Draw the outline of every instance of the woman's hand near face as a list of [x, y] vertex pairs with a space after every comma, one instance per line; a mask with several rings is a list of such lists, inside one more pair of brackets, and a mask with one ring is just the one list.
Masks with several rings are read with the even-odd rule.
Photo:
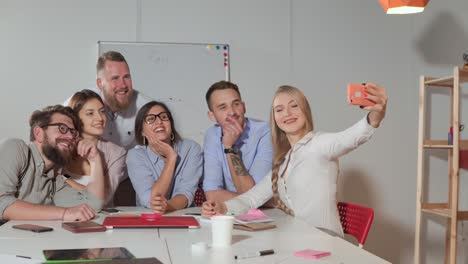
[[368, 106], [363, 108], [364, 109], [370, 111], [368, 118], [368, 123], [376, 129], [385, 116], [388, 98], [386, 91], [384, 88], [374, 83], [366, 83], [366, 88], [367, 98], [375, 102], [376, 104], [372, 106]]
[[87, 186], [86, 189], [95, 195], [100, 199], [105, 200], [107, 195], [106, 188], [106, 183], [107, 179], [104, 175], [103, 160], [101, 156], [101, 152], [97, 149], [97, 143], [86, 139], [83, 139], [78, 142], [77, 149], [77, 154], [83, 158], [88, 160], [90, 164], [90, 181]]
[[94, 162], [101, 159], [100, 152], [97, 148], [96, 142], [91, 141], [86, 139], [82, 139], [78, 142], [77, 147], [77, 154], [83, 158], [88, 160], [90, 162]]
[[174, 161], [177, 157], [177, 153], [176, 152], [171, 145], [165, 142], [160, 140], [154, 134], [150, 134], [152, 135], [147, 136], [148, 142], [152, 150], [160, 156], [164, 158], [165, 160], [170, 159], [174, 159]]

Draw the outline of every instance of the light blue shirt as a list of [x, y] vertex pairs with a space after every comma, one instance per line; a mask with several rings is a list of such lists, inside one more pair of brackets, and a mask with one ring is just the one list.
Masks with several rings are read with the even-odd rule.
[[[199, 144], [191, 140], [181, 140], [175, 144], [175, 149], [178, 155], [174, 175], [167, 194], [166, 199], [170, 199], [178, 195], [184, 195], [188, 201], [188, 205], [191, 205], [200, 179], [202, 175], [203, 165], [203, 155], [202, 150]], [[128, 173], [136, 193], [136, 202], [137, 206], [142, 206], [150, 208], [150, 199], [152, 186], [159, 178], [165, 165], [165, 161], [152, 151], [150, 147], [139, 145], [128, 151], [127, 158], [127, 163]]]
[[[256, 183], [258, 183], [272, 168], [272, 157], [273, 153], [271, 139], [271, 135], [268, 123], [261, 121], [250, 119], [246, 119], [246, 128], [235, 144], [236, 147], [240, 149], [241, 154], [241, 158], [245, 167]], [[231, 176], [228, 163], [222, 142], [222, 128], [217, 125], [208, 129], [205, 135], [204, 146], [204, 176], [203, 187], [204, 191], [223, 190], [223, 189], [232, 192], [237, 192]]]

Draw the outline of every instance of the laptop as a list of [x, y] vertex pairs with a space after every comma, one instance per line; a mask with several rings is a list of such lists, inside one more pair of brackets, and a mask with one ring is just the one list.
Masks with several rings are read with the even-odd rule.
[[152, 218], [143, 216], [136, 215], [134, 216], [109, 216], [105, 218], [102, 225], [106, 226], [108, 228], [200, 228], [199, 222], [192, 216], [160, 216]]

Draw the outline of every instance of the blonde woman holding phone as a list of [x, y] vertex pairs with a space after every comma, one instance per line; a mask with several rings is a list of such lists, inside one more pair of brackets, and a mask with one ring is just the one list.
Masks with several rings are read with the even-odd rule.
[[206, 201], [201, 208], [203, 217], [208, 218], [217, 213], [224, 214], [228, 212], [237, 215], [245, 213], [250, 209], [259, 207], [271, 198], [276, 199], [277, 207], [287, 214], [301, 219], [314, 226], [343, 237], [343, 233], [336, 204], [337, 179], [339, 172], [338, 159], [368, 141], [385, 116], [387, 101], [387, 95], [385, 89], [374, 83], [366, 83], [367, 99], [373, 101], [376, 105], [364, 107], [369, 113], [355, 124], [342, 132], [334, 133], [327, 133], [317, 132], [313, 130], [312, 116], [308, 100], [300, 90], [291, 86], [280, 86], [276, 92], [272, 104], [270, 120], [274, 150], [273, 169], [262, 181], [247, 192], [237, 197], [222, 203], [214, 201]]

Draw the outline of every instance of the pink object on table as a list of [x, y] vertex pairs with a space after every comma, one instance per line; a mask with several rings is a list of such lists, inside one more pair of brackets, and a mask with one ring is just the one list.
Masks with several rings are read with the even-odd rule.
[[142, 213], [141, 216], [142, 219], [153, 220], [158, 220], [162, 218], [162, 215], [157, 213]]
[[262, 210], [256, 209], [250, 209], [246, 214], [234, 217], [238, 220], [245, 221], [247, 221], [260, 220], [266, 219], [270, 218], [261, 211]]
[[307, 258], [312, 259], [316, 259], [324, 257], [331, 255], [331, 253], [330, 252], [314, 250], [310, 249], [306, 249], [304, 250], [298, 251], [294, 253], [294, 256]]

